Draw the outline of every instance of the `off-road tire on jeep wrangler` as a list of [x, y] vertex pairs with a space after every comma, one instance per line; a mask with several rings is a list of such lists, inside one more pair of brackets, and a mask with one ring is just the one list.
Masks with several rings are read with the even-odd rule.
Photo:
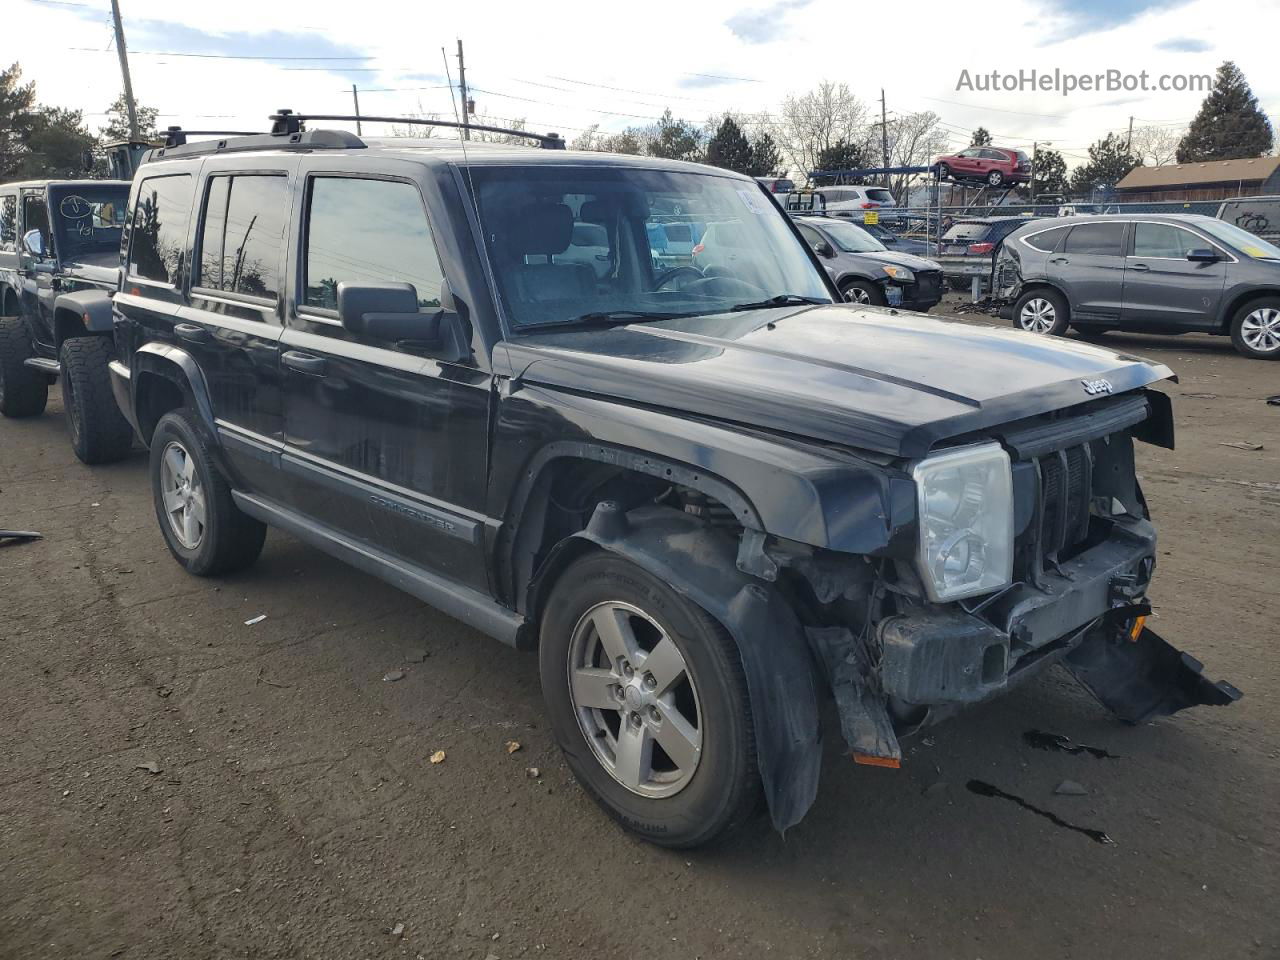
[[873, 281], [865, 280], [847, 280], [838, 287], [845, 302], [877, 306], [883, 306], [887, 302], [882, 288]]
[[1027, 332], [1059, 337], [1066, 332], [1069, 324], [1069, 307], [1065, 299], [1056, 291], [1043, 288], [1037, 288], [1023, 294], [1016, 302], [1013, 309], [1012, 320], [1014, 326]]
[[24, 361], [33, 355], [26, 325], [20, 316], [0, 317], [0, 413], [10, 418], [25, 418], [41, 414], [46, 408], [49, 384], [45, 375], [24, 365]]
[[180, 408], [162, 416], [151, 439], [149, 469], [155, 509], [162, 534], [176, 560], [192, 575], [211, 576], [233, 572], [251, 565], [260, 554], [266, 536], [266, 525], [240, 511], [233, 501], [230, 488], [195, 425], [197, 414], [188, 408]]
[[1241, 355], [1253, 359], [1280, 360], [1280, 297], [1264, 297], [1247, 302], [1238, 309], [1231, 323], [1231, 340], [1234, 347]]
[[105, 336], [67, 338], [60, 351], [60, 380], [63, 402], [74, 452], [81, 461], [90, 465], [114, 462], [127, 456], [132, 446], [133, 430], [115, 402], [111, 387], [108, 364], [114, 353], [112, 342]]
[[[743, 666], [735, 642], [719, 622], [674, 589], [627, 560], [600, 550], [577, 560], [562, 573], [547, 600], [541, 626], [540, 657], [541, 683], [554, 735], [577, 779], [611, 816], [629, 830], [658, 845], [679, 848], [702, 845], [751, 816], [761, 797], [751, 710]], [[647, 742], [652, 753], [633, 767], [619, 761], [619, 738], [625, 731], [631, 745]], [[607, 643], [598, 626], [623, 623]], [[623, 783], [627, 770], [640, 772], [629, 787]], [[686, 751], [686, 745], [700, 739], [700, 752]], [[652, 745], [672, 744], [673, 755]], [[629, 651], [623, 656], [610, 656], [619, 646]], [[646, 757], [641, 746], [633, 756]]]

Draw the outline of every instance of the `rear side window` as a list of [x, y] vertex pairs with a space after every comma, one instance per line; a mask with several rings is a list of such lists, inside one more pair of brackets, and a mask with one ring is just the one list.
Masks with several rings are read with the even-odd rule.
[[193, 192], [192, 178], [187, 174], [147, 178], [139, 185], [132, 225], [128, 268], [131, 276], [176, 286], [180, 281], [185, 255], [185, 246]]
[[274, 300], [280, 289], [280, 257], [285, 238], [288, 210], [287, 178], [281, 175], [238, 175], [209, 179], [201, 235], [198, 285], [204, 288]]
[[1033, 234], [1025, 238], [1025, 243], [1034, 249], [1047, 253], [1055, 251], [1063, 238], [1068, 232], [1071, 227], [1058, 227]]
[[11, 193], [0, 198], [0, 250], [11, 252], [15, 249], [16, 239], [16, 228], [17, 206], [16, 196]]
[[337, 284], [344, 281], [407, 282], [414, 286], [420, 308], [438, 309], [443, 273], [435, 248], [429, 224], [417, 187], [405, 182], [319, 176], [311, 181], [309, 196], [304, 304], [330, 310], [337, 308]]
[[1072, 227], [1063, 251], [1067, 253], [1114, 256], [1120, 256], [1122, 252], [1122, 243], [1124, 228], [1123, 223], [1113, 222], [1079, 224]]

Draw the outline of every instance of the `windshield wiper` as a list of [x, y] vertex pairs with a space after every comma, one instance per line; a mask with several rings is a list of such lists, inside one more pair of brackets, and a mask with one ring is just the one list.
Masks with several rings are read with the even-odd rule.
[[625, 310], [616, 310], [587, 313], [570, 320], [518, 325], [517, 329], [521, 332], [533, 330], [578, 329], [590, 327], [623, 325], [632, 322], [665, 320], [693, 316], [698, 314], [676, 312]]
[[832, 302], [828, 299], [790, 294], [781, 294], [764, 300], [737, 304], [729, 308], [732, 311], [743, 311], [785, 306], [802, 305], [827, 304]]

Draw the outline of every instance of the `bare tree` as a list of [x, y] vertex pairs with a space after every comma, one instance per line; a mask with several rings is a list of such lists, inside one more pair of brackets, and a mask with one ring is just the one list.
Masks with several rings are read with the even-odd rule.
[[800, 96], [788, 95], [782, 104], [773, 135], [780, 145], [782, 152], [795, 167], [794, 177], [818, 168], [818, 155], [840, 142], [861, 144], [868, 136], [866, 105], [843, 83], [824, 81], [815, 88]]
[[1135, 128], [1133, 132], [1130, 152], [1141, 160], [1142, 164], [1156, 167], [1175, 163], [1177, 150], [1181, 137], [1174, 129], [1167, 126], [1150, 125]]
[[[904, 115], [889, 122], [888, 129], [890, 165], [897, 167], [928, 167], [937, 155], [947, 152], [948, 136], [940, 124], [940, 117], [932, 111], [923, 111]], [[891, 191], [901, 204], [907, 202], [907, 190], [918, 175], [910, 174], [896, 174], [890, 180]]]

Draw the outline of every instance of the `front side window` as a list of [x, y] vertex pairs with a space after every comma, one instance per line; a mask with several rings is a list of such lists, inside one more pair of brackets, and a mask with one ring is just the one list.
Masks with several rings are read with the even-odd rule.
[[1084, 255], [1121, 256], [1124, 224], [1119, 222], [1098, 222], [1081, 224], [1073, 226], [1066, 240], [1064, 252]]
[[[471, 169], [484, 243], [508, 317], [515, 329], [596, 321], [708, 315], [783, 295], [831, 300], [824, 279], [781, 214], [755, 184], [719, 175], [616, 167], [484, 167]], [[609, 243], [601, 272], [572, 251], [575, 233], [583, 223], [601, 226]]]
[[0, 249], [8, 252], [14, 249], [16, 241], [17, 200], [15, 195], [9, 194], [0, 198]]
[[201, 233], [198, 285], [204, 288], [274, 300], [278, 293], [280, 254], [284, 243], [288, 213], [288, 180], [283, 175], [238, 175], [210, 178]]
[[1186, 231], [1168, 224], [1139, 222], [1135, 226], [1134, 257], [1170, 259], [1184, 259], [1191, 250], [1198, 246], [1204, 246], [1205, 242]]
[[45, 197], [38, 194], [25, 194], [22, 199], [22, 228], [23, 236], [34, 231], [39, 235], [39, 239], [46, 256], [53, 255], [52, 241]]
[[417, 187], [407, 182], [337, 177], [315, 177], [309, 190], [305, 264], [305, 305], [328, 310], [337, 309], [337, 285], [341, 282], [408, 282], [415, 288], [420, 309], [429, 312], [439, 309], [443, 271], [434, 246], [431, 229]]
[[131, 231], [129, 262], [129, 275], [175, 286], [180, 283], [185, 256], [185, 247], [193, 190], [192, 179], [188, 174], [146, 178], [139, 184]]

